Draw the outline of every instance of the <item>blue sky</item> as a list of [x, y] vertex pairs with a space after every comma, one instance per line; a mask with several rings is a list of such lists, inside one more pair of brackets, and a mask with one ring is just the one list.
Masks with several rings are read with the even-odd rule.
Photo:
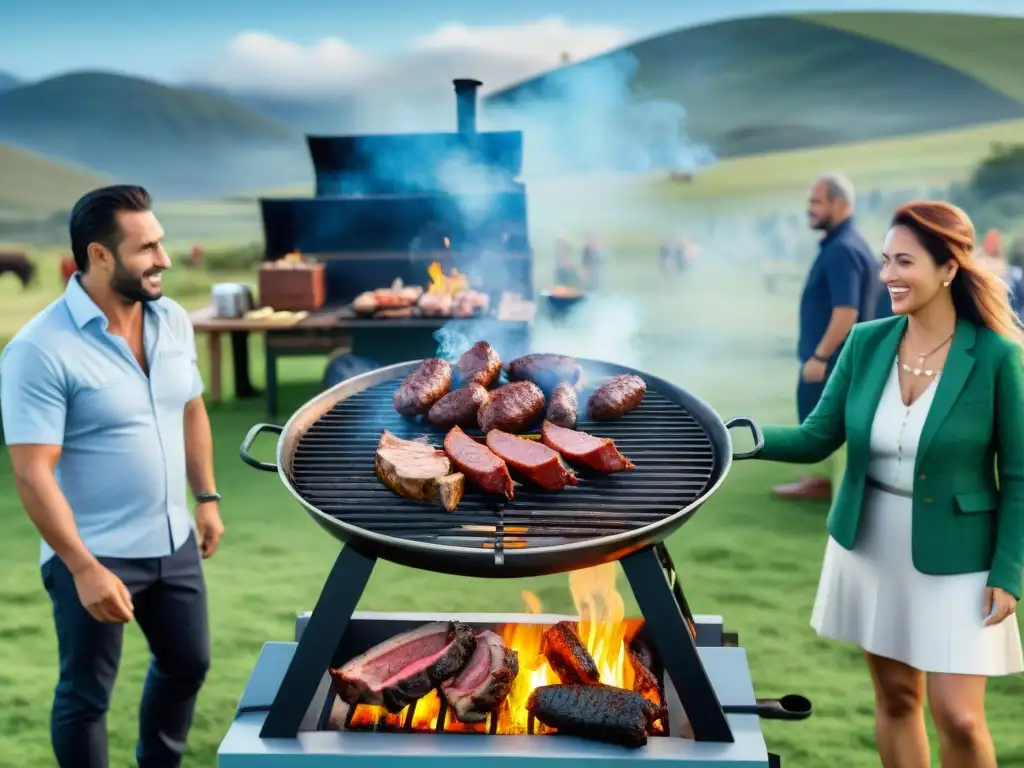
[[239, 32], [255, 29], [306, 45], [326, 36], [337, 37], [375, 56], [389, 56], [402, 52], [412, 40], [450, 21], [475, 26], [511, 25], [558, 15], [574, 25], [611, 25], [625, 28], [632, 36], [641, 37], [687, 25], [737, 15], [800, 10], [865, 10], [888, 9], [962, 11], [1024, 15], [1024, 0], [821, 0], [817, 3], [806, 0], [524, 0], [485, 3], [480, 0], [266, 0], [174, 0], [167, 2], [108, 0], [0, 0], [0, 68], [31, 80], [75, 69], [107, 69], [172, 81], [196, 61], [211, 56]]

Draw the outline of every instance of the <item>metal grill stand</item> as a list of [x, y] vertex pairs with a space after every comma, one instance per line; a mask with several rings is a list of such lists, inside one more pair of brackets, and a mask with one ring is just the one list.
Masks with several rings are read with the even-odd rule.
[[[631, 553], [620, 561], [644, 618], [649, 634], [662, 661], [665, 672], [678, 694], [697, 741], [734, 742], [734, 737], [725, 713], [699, 655], [690, 630], [694, 621], [670, 556], [663, 543]], [[365, 556], [350, 544], [340, 551], [274, 699], [260, 733], [261, 738], [294, 738], [327, 668], [347, 661], [336, 657], [347, 627], [370, 578], [376, 559]]]

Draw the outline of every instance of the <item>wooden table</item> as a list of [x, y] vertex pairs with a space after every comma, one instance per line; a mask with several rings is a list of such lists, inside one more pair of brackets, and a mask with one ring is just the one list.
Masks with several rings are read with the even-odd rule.
[[[207, 334], [210, 363], [209, 400], [214, 403], [222, 402], [222, 334], [230, 334], [233, 342], [233, 358], [235, 369], [236, 395], [242, 397], [258, 394], [249, 382], [247, 338], [250, 333], [263, 334], [266, 348], [280, 349], [281, 343], [287, 348], [296, 349], [295, 340], [305, 342], [297, 348], [314, 352], [324, 348], [328, 352], [346, 345], [347, 336], [339, 325], [336, 310], [312, 313], [299, 322], [279, 322], [257, 319], [217, 317], [213, 306], [209, 305], [189, 314], [195, 334]], [[268, 371], [273, 370], [266, 380], [267, 399], [270, 412], [276, 412], [276, 354], [272, 353], [267, 356]], [[302, 339], [312, 333], [314, 339]]]

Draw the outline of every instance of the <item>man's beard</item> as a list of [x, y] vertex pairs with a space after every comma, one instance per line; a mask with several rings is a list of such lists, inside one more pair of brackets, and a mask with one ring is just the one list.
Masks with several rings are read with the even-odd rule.
[[155, 293], [147, 291], [143, 285], [143, 279], [148, 276], [159, 273], [159, 269], [150, 269], [140, 277], [127, 272], [119, 258], [115, 262], [115, 271], [110, 282], [110, 289], [129, 303], [134, 303], [154, 301], [162, 297], [162, 290]]
[[827, 232], [831, 231], [834, 227], [832, 220], [828, 217], [810, 221], [810, 230]]

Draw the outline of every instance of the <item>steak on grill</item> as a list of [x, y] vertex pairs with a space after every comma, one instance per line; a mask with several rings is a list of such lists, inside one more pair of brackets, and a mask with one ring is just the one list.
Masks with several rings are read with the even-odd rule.
[[449, 363], [439, 358], [428, 358], [421, 362], [419, 366], [403, 380], [393, 395], [393, 406], [400, 415], [408, 417], [426, 413], [430, 407], [449, 391], [452, 381], [452, 368]]
[[458, 470], [484, 491], [505, 495], [510, 501], [514, 496], [514, 484], [505, 462], [484, 445], [477, 442], [470, 437], [459, 427], [455, 426], [447, 434], [444, 441], [445, 452]]
[[527, 709], [537, 720], [561, 733], [632, 747], [644, 746], [655, 722], [665, 716], [665, 710], [632, 691], [604, 685], [561, 684], [537, 687], [531, 694], [527, 702]]
[[424, 696], [439, 685], [457, 675], [465, 666], [475, 650], [476, 640], [472, 627], [456, 622], [434, 622], [393, 637], [343, 665], [329, 670], [340, 698], [349, 705], [364, 704], [383, 706], [390, 712], [395, 713]]
[[582, 370], [578, 363], [570, 357], [558, 354], [534, 353], [514, 359], [507, 366], [508, 378], [512, 381], [529, 381], [539, 386], [545, 394], [550, 394], [561, 381], [574, 386], [582, 379]]
[[375, 471], [383, 483], [397, 495], [417, 501], [439, 501], [446, 511], [454, 511], [463, 496], [465, 481], [463, 474], [451, 472], [451, 463], [444, 453], [426, 442], [402, 440], [385, 429], [379, 440], [375, 458]]
[[563, 684], [595, 684], [599, 682], [600, 676], [596, 663], [578, 635], [576, 626], [573, 622], [561, 621], [546, 631], [542, 637], [541, 652]]
[[451, 391], [438, 400], [428, 411], [427, 418], [431, 424], [441, 429], [448, 429], [457, 425], [470, 427], [477, 425], [477, 415], [480, 408], [489, 399], [489, 394], [486, 388], [480, 384], [475, 382]]
[[582, 465], [604, 474], [608, 474], [635, 469], [635, 465], [620, 453], [611, 439], [596, 437], [587, 433], [564, 428], [545, 420], [541, 431], [543, 443], [556, 451], [569, 462]]
[[571, 385], [565, 382], [560, 382], [554, 389], [549, 400], [545, 416], [546, 420], [560, 427], [570, 429], [575, 426], [578, 416], [578, 398], [576, 389]]
[[507, 384], [491, 391], [488, 400], [478, 411], [478, 424], [485, 433], [494, 428], [513, 433], [523, 431], [533, 424], [542, 413], [545, 405], [545, 398], [540, 388], [531, 381], [520, 381]]
[[640, 377], [633, 374], [624, 374], [613, 378], [603, 384], [594, 391], [588, 401], [588, 412], [591, 418], [598, 420], [612, 420], [621, 417], [639, 405], [643, 399], [646, 392], [646, 382]]
[[567, 485], [577, 485], [578, 481], [575, 475], [562, 464], [559, 454], [547, 446], [539, 442], [526, 439], [494, 428], [486, 434], [486, 446], [510, 467], [528, 481], [547, 490], [556, 491], [562, 490]]
[[459, 721], [465, 723], [481, 722], [506, 699], [519, 672], [518, 652], [508, 647], [500, 636], [490, 631], [482, 631], [477, 635], [475, 651], [467, 664], [458, 675], [441, 685], [440, 693]]
[[501, 373], [502, 361], [496, 350], [487, 341], [479, 341], [463, 354], [456, 363], [456, 369], [463, 383], [474, 382], [488, 388], [493, 385]]

